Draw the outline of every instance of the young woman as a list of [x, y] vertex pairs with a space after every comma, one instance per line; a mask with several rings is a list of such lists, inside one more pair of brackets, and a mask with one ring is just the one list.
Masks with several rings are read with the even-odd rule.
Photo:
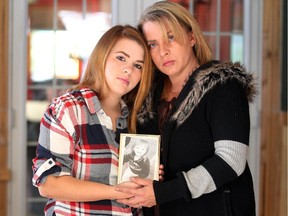
[[[116, 202], [115, 199], [132, 197], [115, 189], [117, 177], [119, 138], [121, 132], [136, 133], [136, 121], [137, 113], [150, 88], [152, 79], [151, 58], [145, 40], [138, 30], [130, 26], [117, 26], [113, 27], [104, 34], [97, 44], [92, 53], [84, 76], [80, 84], [67, 93], [53, 100], [42, 118], [36, 156], [33, 161], [33, 183], [38, 189], [41, 196], [49, 198], [45, 210], [45, 215], [67, 215], [71, 216], [82, 215], [142, 215], [142, 210], [133, 208]], [[135, 186], [135, 184], [122, 183], [130, 187]], [[125, 97], [125, 101], [121, 98]]]
[[249, 141], [250, 122], [249, 115], [249, 103], [255, 94], [255, 88], [252, 75], [247, 73], [244, 67], [237, 63], [213, 61], [211, 52], [196, 21], [186, 9], [175, 3], [165, 1], [156, 3], [145, 10], [140, 20], [138, 27], [145, 37], [147, 41], [153, 61], [157, 68], [154, 85], [139, 115], [138, 132], [161, 134], [161, 154], [165, 172], [164, 182], [160, 182], [137, 178], [131, 178], [133, 182], [144, 187], [133, 189], [117, 186], [116, 190], [131, 194], [134, 198], [117, 200], [121, 203], [133, 206], [150, 206], [159, 205], [161, 216], [179, 215], [184, 216], [224, 216], [255, 216], [255, 204], [252, 178], [247, 162], [247, 156]]

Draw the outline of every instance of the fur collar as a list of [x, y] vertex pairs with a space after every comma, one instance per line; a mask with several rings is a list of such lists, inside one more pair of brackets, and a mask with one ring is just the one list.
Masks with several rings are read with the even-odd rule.
[[[210, 65], [210, 67], [206, 67], [199, 71], [194, 78], [195, 82], [192, 88], [171, 118], [176, 121], [178, 126], [182, 124], [188, 118], [204, 96], [208, 92], [215, 87], [218, 83], [225, 83], [229, 79], [234, 79], [238, 80], [245, 90], [249, 102], [252, 102], [254, 98], [257, 93], [256, 87], [254, 83], [255, 79], [253, 75], [246, 72], [246, 70], [240, 63], [222, 62], [215, 62]], [[147, 119], [155, 117], [155, 113], [152, 110], [152, 106], [153, 96], [157, 87], [155, 86], [152, 90], [149, 95], [146, 99], [138, 115], [138, 121], [140, 124], [145, 122]]]

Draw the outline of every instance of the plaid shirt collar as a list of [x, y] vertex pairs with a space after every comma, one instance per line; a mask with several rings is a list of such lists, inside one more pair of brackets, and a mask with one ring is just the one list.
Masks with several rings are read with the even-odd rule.
[[[93, 114], [94, 114], [98, 111], [102, 109], [101, 104], [98, 97], [94, 97], [90, 95], [92, 94], [97, 96], [98, 93], [94, 91], [89, 88], [84, 88], [80, 90], [82, 91], [83, 97], [88, 108], [90, 113]], [[120, 102], [121, 108], [121, 118], [127, 118], [129, 114], [129, 111], [127, 106], [125, 102], [124, 102], [122, 98]]]

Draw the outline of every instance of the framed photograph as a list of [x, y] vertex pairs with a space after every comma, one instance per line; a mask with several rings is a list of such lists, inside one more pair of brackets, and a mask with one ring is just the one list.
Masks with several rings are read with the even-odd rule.
[[118, 174], [118, 184], [122, 182], [129, 181], [129, 178], [134, 176], [154, 180], [159, 180], [159, 175], [160, 153], [160, 135], [136, 134], [122, 133], [120, 136], [119, 161]]

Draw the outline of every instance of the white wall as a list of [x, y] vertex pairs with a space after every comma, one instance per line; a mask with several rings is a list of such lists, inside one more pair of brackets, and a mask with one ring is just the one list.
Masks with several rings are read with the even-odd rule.
[[262, 12], [263, 0], [244, 0], [244, 9], [245, 13], [244, 20], [244, 63], [248, 71], [255, 74], [257, 78], [258, 95], [255, 99], [254, 103], [250, 107], [250, 112], [251, 126], [250, 139], [248, 160], [251, 171], [253, 178], [254, 187], [256, 203], [256, 210], [258, 216], [259, 210], [260, 174], [260, 146], [261, 142], [260, 137], [260, 130], [261, 118], [260, 114], [261, 110], [261, 93], [262, 67], [261, 69], [262, 61], [262, 39], [261, 41], [262, 33]]

